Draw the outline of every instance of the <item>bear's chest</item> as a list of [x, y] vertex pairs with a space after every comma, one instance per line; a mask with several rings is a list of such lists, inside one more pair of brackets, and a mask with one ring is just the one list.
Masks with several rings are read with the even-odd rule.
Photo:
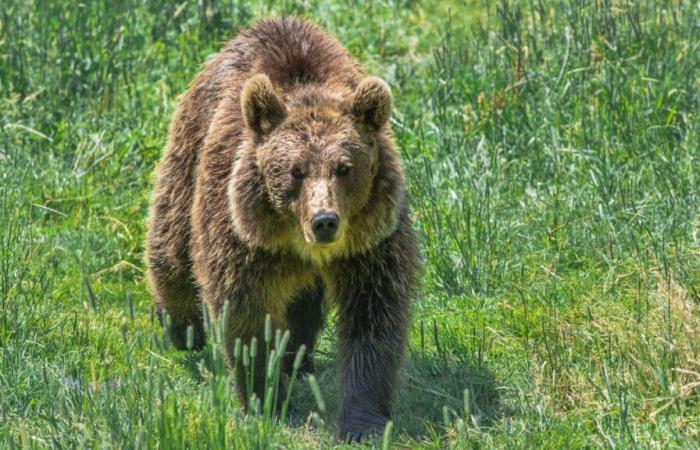
[[317, 282], [319, 274], [317, 269], [311, 265], [295, 258], [266, 254], [248, 259], [240, 269], [239, 276], [248, 280], [249, 293], [256, 297], [255, 302], [276, 320], [283, 320], [287, 307], [300, 291], [313, 286]]

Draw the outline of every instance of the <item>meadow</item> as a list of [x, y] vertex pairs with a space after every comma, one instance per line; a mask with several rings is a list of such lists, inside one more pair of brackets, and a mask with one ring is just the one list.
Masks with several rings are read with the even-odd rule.
[[[700, 7], [693, 1], [534, 0], [504, 1], [377, 0], [189, 1], [144, 0], [68, 2], [44, 0], [1, 0], [0, 5], [0, 448], [200, 449], [246, 448], [699, 448], [700, 433]], [[153, 172], [178, 98], [205, 60], [238, 31], [265, 16], [293, 13], [311, 19], [332, 32], [369, 71], [390, 83], [396, 100], [392, 125], [405, 167], [425, 261], [392, 428], [364, 444], [351, 447], [336, 440], [337, 396], [333, 316], [321, 338], [315, 381], [296, 381], [286, 422], [241, 413], [215, 341], [196, 354], [174, 351], [158, 322], [144, 278], [143, 239]]]

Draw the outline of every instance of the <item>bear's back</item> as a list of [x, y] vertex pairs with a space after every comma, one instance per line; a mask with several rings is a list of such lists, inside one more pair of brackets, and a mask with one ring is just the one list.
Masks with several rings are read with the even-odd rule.
[[232, 57], [231, 63], [238, 65], [238, 70], [246, 73], [246, 78], [257, 73], [266, 73], [273, 83], [286, 93], [299, 85], [312, 84], [335, 85], [354, 88], [363, 75], [358, 64], [338, 42], [335, 38], [312, 24], [293, 17], [285, 17], [262, 20], [253, 27], [230, 41], [223, 53]]

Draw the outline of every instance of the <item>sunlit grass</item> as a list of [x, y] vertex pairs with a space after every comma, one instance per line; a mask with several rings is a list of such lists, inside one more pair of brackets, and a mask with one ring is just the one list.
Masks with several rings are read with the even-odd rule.
[[144, 222], [153, 173], [177, 99], [204, 61], [242, 27], [270, 14], [293, 13], [311, 18], [332, 31], [373, 74], [385, 78], [394, 89], [396, 107], [392, 123], [404, 160], [426, 264], [421, 291], [414, 304], [411, 336], [392, 428], [365, 447], [453, 448], [695, 448], [700, 439], [700, 189], [700, 97], [700, 11], [693, 2], [599, 2], [572, 0], [549, 2], [390, 0], [379, 2], [303, 1], [249, 2], [23, 2], [9, 0], [0, 9], [0, 448], [324, 448], [342, 445], [335, 439], [338, 397], [333, 316], [318, 348], [316, 381], [296, 380], [284, 423], [274, 419], [263, 398], [259, 415], [242, 415], [213, 332], [205, 350], [191, 354], [174, 351], [160, 327], [143, 279]]

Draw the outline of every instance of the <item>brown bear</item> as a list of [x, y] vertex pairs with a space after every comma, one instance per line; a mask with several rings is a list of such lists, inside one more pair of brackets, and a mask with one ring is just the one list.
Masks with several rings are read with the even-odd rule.
[[[331, 36], [314, 25], [296, 18], [265, 19], [233, 39], [204, 66], [181, 100], [171, 125], [168, 142], [159, 165], [148, 225], [147, 252], [148, 277], [158, 309], [171, 317], [171, 339], [178, 348], [186, 348], [187, 327], [193, 327], [195, 348], [204, 345], [201, 300], [216, 317], [228, 305], [224, 352], [232, 366], [234, 340], [261, 342], [268, 313], [275, 328], [290, 330], [290, 349], [304, 345], [311, 351], [324, 321], [322, 303], [337, 307], [338, 353], [342, 399], [339, 434], [353, 442], [385, 426], [406, 342], [410, 300], [418, 263], [417, 243], [410, 215], [403, 172], [389, 125], [392, 99], [389, 87], [380, 79], [367, 76], [345, 49]], [[245, 377], [237, 372], [237, 390], [245, 403]], [[262, 377], [257, 376], [251, 389], [262, 399]]]

